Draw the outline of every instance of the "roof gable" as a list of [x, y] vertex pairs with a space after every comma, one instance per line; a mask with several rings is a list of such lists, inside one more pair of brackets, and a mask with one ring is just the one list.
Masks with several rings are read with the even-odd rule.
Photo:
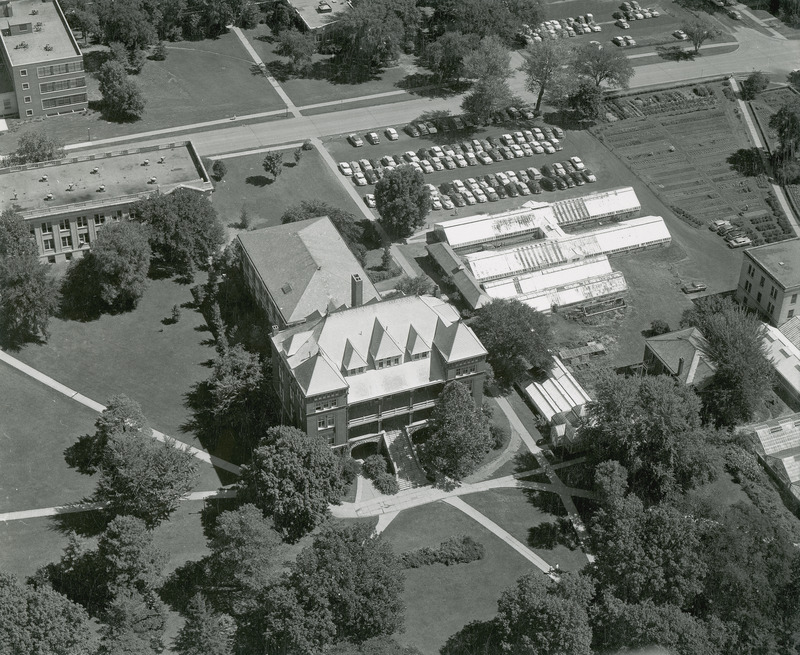
[[401, 348], [388, 332], [387, 328], [382, 324], [380, 320], [376, 317], [373, 324], [372, 337], [370, 342], [369, 353], [372, 357], [374, 361], [382, 360], [388, 358], [402, 356], [403, 353]]
[[419, 334], [412, 324], [409, 328], [407, 341], [406, 344], [406, 350], [411, 357], [431, 350], [430, 346]]
[[367, 365], [367, 361], [355, 348], [348, 338], [345, 345], [344, 356], [342, 364], [344, 370], [348, 371], [360, 368], [365, 368]]
[[307, 397], [347, 388], [347, 383], [343, 377], [328, 361], [328, 359], [319, 353], [304, 361], [294, 368], [294, 373], [298, 382], [305, 391]]

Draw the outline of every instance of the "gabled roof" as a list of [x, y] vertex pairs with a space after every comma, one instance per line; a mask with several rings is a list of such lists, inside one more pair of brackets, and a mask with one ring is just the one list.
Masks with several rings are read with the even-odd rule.
[[[716, 372], [716, 366], [704, 353], [707, 343], [701, 332], [695, 326], [681, 330], [674, 331], [646, 339], [646, 346], [663, 364], [667, 369], [683, 383], [692, 385], [698, 388], [702, 388]], [[681, 359], [683, 363], [681, 368]]]
[[320, 316], [335, 310], [351, 305], [351, 276], [357, 273], [363, 280], [363, 303], [379, 300], [380, 295], [328, 217], [319, 217], [293, 223], [242, 233], [238, 237], [243, 249], [281, 314], [285, 324], [291, 324], [308, 319], [317, 311]]
[[431, 349], [430, 345], [421, 337], [412, 324], [409, 329], [406, 345], [406, 350], [411, 357], [425, 352], [429, 352]]
[[312, 396], [346, 388], [347, 384], [344, 378], [334, 367], [323, 354], [318, 354], [300, 363], [294, 370], [295, 377], [308, 396]]
[[453, 362], [475, 357], [477, 353], [485, 352], [482, 345], [475, 335], [467, 326], [460, 322], [447, 325], [440, 319], [437, 324], [434, 339], [434, 344], [447, 362]]
[[403, 351], [378, 318], [375, 318], [373, 326], [372, 335], [369, 348], [369, 352], [374, 361], [381, 360], [388, 358], [402, 356]]
[[344, 357], [342, 364], [344, 370], [352, 370], [360, 368], [365, 368], [367, 365], [367, 361], [353, 346], [349, 339], [348, 339], [345, 345]]

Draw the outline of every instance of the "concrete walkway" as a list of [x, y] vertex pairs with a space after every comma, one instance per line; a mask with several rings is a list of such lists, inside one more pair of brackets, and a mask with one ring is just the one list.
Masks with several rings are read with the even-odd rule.
[[295, 143], [281, 144], [281, 145], [265, 147], [256, 149], [225, 154], [217, 155], [210, 157], [211, 161], [219, 160], [230, 159], [280, 150], [294, 149], [302, 146], [303, 142], [297, 142]]
[[[0, 361], [5, 363], [26, 375], [36, 380], [67, 397], [99, 413], [105, 410], [105, 406], [83, 395], [13, 357], [4, 351], [0, 349]], [[238, 475], [240, 471], [240, 467], [210, 454], [191, 445], [177, 440], [153, 429], [152, 437], [158, 441], [169, 444], [180, 450], [187, 452], [199, 460]]]
[[302, 106], [298, 108], [300, 112], [313, 109], [340, 105], [394, 96], [401, 95], [408, 95], [408, 91], [404, 90], [397, 90], [365, 95], [352, 98], [346, 98], [307, 105]]
[[745, 4], [736, 4], [736, 10], [756, 24], [771, 34], [775, 38], [783, 40], [786, 40], [786, 37], [768, 25], [754, 14], [750, 10]]
[[[108, 504], [104, 502], [96, 502], [94, 503], [82, 503], [30, 510], [26, 510], [4, 513], [0, 513], [0, 521], [4, 522], [9, 521], [30, 519], [48, 517], [66, 514], [100, 510]], [[194, 492], [186, 495], [182, 500], [190, 500], [194, 501], [212, 498], [231, 498], [235, 497], [237, 493], [235, 489], [224, 488], [219, 490]]]
[[459, 498], [455, 497], [446, 499], [445, 502], [462, 512], [483, 526], [546, 574], [550, 573], [551, 567], [548, 563], [505, 530]]

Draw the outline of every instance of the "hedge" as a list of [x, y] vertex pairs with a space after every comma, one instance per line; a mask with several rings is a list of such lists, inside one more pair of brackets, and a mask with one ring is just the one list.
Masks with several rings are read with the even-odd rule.
[[482, 559], [485, 555], [485, 549], [483, 545], [467, 535], [449, 537], [437, 547], [426, 547], [405, 552], [400, 557], [401, 563], [404, 568], [418, 568], [436, 563], [440, 563], [447, 566], [459, 563], [467, 563]]

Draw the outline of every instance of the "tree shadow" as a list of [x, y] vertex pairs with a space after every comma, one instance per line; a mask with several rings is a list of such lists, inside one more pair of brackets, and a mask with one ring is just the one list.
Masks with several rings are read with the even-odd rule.
[[744, 176], [757, 176], [765, 172], [761, 149], [753, 147], [751, 148], [744, 148], [737, 150], [730, 155], [726, 160], [732, 169]]
[[261, 188], [265, 187], [273, 183], [273, 180], [263, 175], [254, 175], [248, 176], [245, 180], [246, 184], [247, 184]]
[[96, 73], [101, 69], [102, 65], [111, 59], [111, 53], [108, 51], [93, 50], [95, 51], [84, 52], [83, 56], [84, 68], [86, 73]]
[[276, 42], [276, 37], [272, 35], [266, 34], [250, 37], [258, 41], [267, 43], [272, 44]]
[[410, 94], [422, 97], [439, 98], [445, 98], [450, 97], [464, 93], [471, 87], [471, 83], [465, 81], [453, 82], [444, 84], [439, 81], [433, 73], [414, 73], [408, 75], [400, 80], [395, 85], [397, 88], [405, 90]]
[[697, 54], [692, 50], [684, 50], [682, 46], [675, 45], [673, 46], [656, 46], [656, 53], [663, 59], [676, 62], [683, 61], [693, 61]]
[[577, 535], [571, 521], [567, 518], [561, 517], [555, 521], [543, 523], [536, 526], [531, 527], [528, 532], [527, 543], [532, 548], [551, 550], [557, 546], [561, 545], [573, 550], [577, 549], [580, 545]]
[[85, 322], [93, 321], [99, 319], [104, 310], [104, 304], [97, 296], [97, 286], [94, 273], [89, 258], [85, 257], [72, 263], [69, 267], [61, 287], [60, 317], [66, 320]]
[[567, 515], [567, 511], [563, 504], [559, 495], [555, 493], [551, 492], [523, 488], [522, 490], [529, 503], [541, 511], [559, 517]]
[[269, 63], [267, 67], [270, 75], [275, 78], [278, 82], [282, 83], [292, 79], [294, 71], [293, 65], [289, 62], [280, 60], [274, 60]]
[[62, 512], [50, 518], [52, 529], [63, 534], [73, 533], [85, 537], [94, 537], [102, 533], [114, 517], [102, 510], [69, 511], [70, 509], [78, 505], [95, 502], [92, 497], [85, 497], [78, 501], [66, 506]]
[[500, 652], [500, 645], [497, 638], [498, 627], [495, 620], [481, 621], [477, 620], [469, 623], [456, 633], [449, 637], [440, 650], [440, 655], [477, 655]]
[[203, 587], [203, 583], [207, 576], [204, 565], [201, 561], [188, 561], [184, 564], [176, 568], [168, 577], [158, 592], [161, 599], [173, 610], [183, 614], [185, 613], [191, 600]]

